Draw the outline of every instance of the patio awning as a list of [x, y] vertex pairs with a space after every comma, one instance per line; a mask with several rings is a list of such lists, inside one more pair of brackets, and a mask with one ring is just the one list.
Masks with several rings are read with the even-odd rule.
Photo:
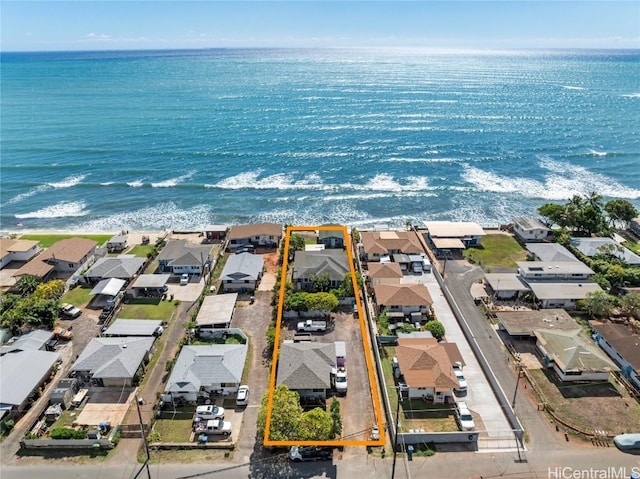
[[124, 286], [126, 282], [125, 280], [114, 278], [110, 278], [101, 281], [94, 287], [90, 293], [90, 295], [101, 295], [116, 296]]

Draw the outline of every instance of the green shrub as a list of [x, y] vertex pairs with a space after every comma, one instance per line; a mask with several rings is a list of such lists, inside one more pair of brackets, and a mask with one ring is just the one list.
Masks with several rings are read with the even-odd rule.
[[86, 439], [86, 432], [83, 430], [79, 430], [68, 428], [55, 428], [51, 430], [50, 437], [53, 439]]

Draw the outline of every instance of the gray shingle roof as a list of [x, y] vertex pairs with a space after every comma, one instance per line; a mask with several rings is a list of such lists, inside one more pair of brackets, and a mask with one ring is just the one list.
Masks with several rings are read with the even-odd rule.
[[35, 330], [21, 336], [12, 344], [3, 346], [0, 350], [0, 354], [16, 350], [42, 350], [47, 342], [52, 339], [53, 335], [52, 331], [39, 330]]
[[108, 338], [102, 337], [92, 339], [70, 370], [75, 371], [89, 371], [94, 378], [132, 378], [154, 343], [154, 338], [140, 337], [118, 337]]
[[556, 262], [579, 261], [570, 251], [563, 246], [557, 243], [526, 243], [526, 249], [537, 257], [540, 261], [547, 262]]
[[10, 352], [0, 357], [0, 405], [13, 405], [17, 406], [23, 403], [48, 373], [56, 362], [60, 360], [60, 356], [58, 353], [36, 350], [25, 349], [25, 350]]
[[209, 259], [211, 252], [212, 246], [195, 245], [187, 242], [187, 240], [170, 240], [163, 248], [157, 258], [160, 261], [167, 261], [170, 266], [200, 266]]
[[155, 331], [161, 324], [161, 320], [131, 319], [117, 319], [103, 334], [106, 336], [153, 336]]
[[290, 389], [296, 390], [307, 389], [329, 389], [331, 385], [331, 371], [335, 364], [336, 358], [334, 343], [315, 343], [284, 343], [280, 349], [277, 374], [277, 384], [284, 384]]
[[256, 281], [260, 278], [264, 265], [264, 260], [262, 256], [249, 253], [243, 253], [229, 256], [219, 279], [223, 281], [231, 280], [236, 281], [247, 280]]
[[164, 392], [193, 391], [200, 391], [200, 387], [223, 383], [240, 383], [244, 367], [247, 351], [247, 345], [237, 344], [214, 344], [203, 346], [184, 346], [175, 364]]
[[350, 271], [347, 255], [341, 250], [329, 249], [331, 250], [313, 251], [296, 251], [294, 262], [295, 263], [293, 275], [294, 280], [301, 278], [309, 278], [313, 275], [319, 275], [325, 273], [329, 273], [330, 280], [337, 281], [341, 281], [346, 273]]
[[100, 259], [94, 263], [94, 265], [86, 271], [85, 276], [92, 278], [108, 278], [129, 279], [132, 277], [141, 269], [145, 262], [145, 258], [129, 257], [115, 257], [117, 258], [107, 257]]

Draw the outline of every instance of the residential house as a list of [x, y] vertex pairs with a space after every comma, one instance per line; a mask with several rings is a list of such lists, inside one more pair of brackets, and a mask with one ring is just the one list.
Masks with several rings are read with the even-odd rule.
[[551, 232], [551, 229], [537, 219], [532, 217], [518, 216], [513, 219], [514, 231], [515, 236], [523, 242], [543, 241], [548, 237]]
[[75, 237], [61, 240], [53, 244], [43, 252], [32, 259], [11, 276], [18, 278], [27, 275], [33, 275], [43, 280], [47, 280], [55, 273], [64, 277], [69, 276], [83, 266], [94, 254], [96, 250], [97, 242], [89, 239]]
[[168, 285], [167, 284], [171, 276], [170, 274], [141, 274], [129, 285], [128, 293], [135, 298], [142, 297], [159, 297], [166, 293], [168, 289]]
[[85, 380], [90, 380], [98, 386], [113, 387], [133, 386], [144, 372], [144, 366], [148, 361], [155, 337], [98, 337], [91, 340], [70, 369]]
[[157, 336], [162, 325], [162, 320], [136, 319], [116, 319], [102, 334], [102, 336], [107, 337], [152, 337]]
[[362, 231], [360, 234], [359, 256], [366, 262], [378, 262], [384, 257], [390, 256], [394, 254], [419, 255], [424, 254], [424, 250], [417, 235], [414, 231]]
[[342, 230], [325, 230], [323, 229], [318, 231], [318, 243], [322, 244], [328, 249], [345, 249], [345, 241], [344, 234]]
[[427, 288], [424, 284], [381, 284], [374, 287], [374, 298], [377, 305], [378, 313], [386, 311], [390, 319], [398, 319], [411, 318], [412, 321], [421, 321], [425, 319], [425, 316], [430, 316], [433, 301]]
[[196, 318], [196, 333], [199, 337], [206, 336], [210, 336], [217, 330], [229, 328], [231, 323], [238, 296], [238, 293], [227, 293], [225, 294], [211, 295], [205, 296]]
[[512, 273], [486, 273], [484, 276], [485, 283], [488, 287], [487, 293], [495, 299], [515, 299], [530, 291], [530, 288], [520, 275]]
[[350, 273], [350, 267], [347, 255], [343, 250], [331, 249], [319, 251], [296, 251], [292, 268], [292, 283], [297, 290], [306, 291], [312, 291], [314, 288], [314, 278], [328, 273], [330, 284], [330, 288], [337, 288], [341, 286], [346, 274]]
[[550, 263], [579, 262], [579, 260], [566, 248], [558, 243], [525, 243], [526, 248], [536, 261], [548, 262]]
[[454, 402], [453, 389], [459, 386], [452, 366], [457, 362], [462, 362], [462, 357], [455, 343], [439, 343], [433, 338], [399, 337], [396, 349], [397, 366], [399, 370], [397, 374], [403, 377], [404, 381], [407, 386], [409, 399], [432, 399], [435, 404]]
[[13, 343], [4, 345], [0, 347], [0, 355], [19, 350], [30, 350], [53, 351], [53, 332], [45, 330], [38, 330], [29, 331], [29, 333], [19, 336]]
[[16, 417], [29, 408], [31, 402], [37, 400], [44, 385], [53, 376], [55, 365], [61, 361], [61, 357], [59, 353], [26, 348], [28, 349], [15, 349], [0, 356], [0, 396], [0, 420], [5, 420]]
[[121, 256], [119, 257], [106, 257], [98, 259], [83, 275], [87, 283], [92, 284], [96, 284], [102, 280], [115, 278], [128, 282], [142, 271], [147, 259], [133, 256]]
[[580, 238], [571, 238], [571, 245], [583, 253], [585, 256], [592, 257], [600, 255], [611, 255], [632, 266], [640, 266], [640, 257], [611, 238], [606, 237]]
[[208, 225], [203, 228], [203, 233], [207, 242], [221, 242], [225, 240], [227, 235], [228, 227], [225, 225]]
[[588, 298], [591, 293], [603, 291], [597, 283], [591, 281], [579, 282], [557, 282], [535, 281], [529, 281], [527, 282], [536, 300], [538, 307], [543, 308], [563, 308], [568, 310], [575, 309], [578, 301]]
[[302, 401], [309, 400], [326, 400], [332, 388], [331, 376], [336, 364], [336, 354], [335, 343], [300, 342], [298, 343], [283, 343], [280, 348], [277, 369], [277, 385], [284, 384], [291, 390], [298, 392]]
[[400, 284], [403, 274], [399, 264], [397, 263], [384, 263], [372, 262], [368, 264], [368, 269], [366, 276], [370, 286], [373, 287], [383, 284]]
[[195, 346], [186, 345], [182, 348], [165, 387], [165, 393], [175, 399], [179, 397], [187, 401], [195, 402], [199, 396], [224, 395], [234, 394], [240, 386], [248, 348], [247, 344], [213, 344], [209, 345]]
[[586, 281], [595, 272], [582, 262], [571, 261], [563, 262], [529, 261], [516, 262], [518, 268], [518, 272], [525, 280], [546, 281]]
[[540, 328], [534, 331], [537, 340], [536, 344], [544, 366], [553, 369], [561, 380], [565, 382], [574, 381], [607, 381], [611, 372], [619, 371], [615, 364], [591, 341], [584, 336], [581, 329], [566, 330], [544, 329]]
[[499, 324], [500, 329], [513, 337], [526, 340], [535, 338], [534, 332], [536, 329], [571, 330], [581, 327], [564, 309], [555, 309], [529, 310], [523, 309], [512, 311], [498, 311], [494, 312]]
[[26, 262], [30, 260], [42, 251], [42, 249], [38, 241], [26, 240], [19, 240], [4, 238], [0, 238], [0, 270], [13, 261], [20, 262]]
[[256, 247], [277, 248], [283, 236], [283, 225], [274, 223], [260, 223], [256, 224], [252, 224], [233, 226], [228, 233], [229, 245], [229, 249], [233, 251], [241, 246], [251, 244]]
[[109, 253], [117, 252], [121, 252], [125, 250], [128, 246], [127, 239], [128, 241], [128, 236], [125, 234], [119, 234], [114, 236], [108, 240], [106, 246]]
[[264, 266], [264, 260], [262, 256], [246, 252], [229, 256], [219, 278], [221, 282], [224, 291], [254, 291], [257, 287], [262, 277]]
[[471, 246], [481, 246], [481, 240], [485, 233], [481, 226], [473, 222], [430, 221], [425, 223], [427, 230], [427, 238], [433, 249], [436, 256], [439, 257], [460, 256], [465, 248]]
[[199, 245], [191, 243], [186, 240], [170, 240], [163, 248], [158, 256], [158, 271], [162, 273], [171, 273], [175, 275], [189, 274], [202, 275], [206, 269], [211, 267], [212, 260], [211, 255], [212, 246], [208, 245]]
[[618, 323], [591, 321], [590, 326], [594, 332], [593, 337], [596, 342], [620, 368], [621, 374], [637, 388], [640, 389], [640, 334], [634, 331], [627, 325]]

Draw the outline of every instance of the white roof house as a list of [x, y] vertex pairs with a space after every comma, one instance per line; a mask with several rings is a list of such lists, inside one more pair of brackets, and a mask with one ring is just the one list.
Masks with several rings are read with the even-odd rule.
[[261, 279], [264, 266], [264, 260], [262, 256], [249, 253], [240, 253], [242, 254], [231, 255], [228, 259], [221, 273], [220, 278], [225, 291], [251, 290], [255, 289], [258, 282]]
[[161, 320], [131, 319], [117, 319], [109, 328], [104, 331], [103, 336], [145, 336], [149, 337], [154, 335], [159, 327], [161, 326], [162, 322]]
[[572, 238], [570, 243], [588, 257], [592, 257], [604, 253], [612, 255], [632, 266], [636, 266], [640, 265], [640, 256], [639, 256], [610, 238], [604, 237], [599, 237], [595, 238]]
[[574, 309], [576, 306], [576, 301], [587, 298], [590, 293], [597, 292], [602, 290], [598, 284], [590, 281], [578, 282], [562, 282], [540, 281], [527, 281], [528, 285], [543, 309], [550, 308], [555, 308]]
[[238, 296], [238, 293], [227, 293], [223, 294], [205, 296], [196, 318], [196, 323], [198, 328], [207, 327], [228, 327], [232, 319], [233, 314]]
[[514, 234], [524, 241], [541, 241], [545, 239], [551, 231], [551, 229], [545, 225], [539, 220], [537, 218], [521, 216], [514, 218]]
[[195, 400], [201, 391], [212, 392], [222, 391], [222, 394], [237, 391], [241, 381], [248, 348], [246, 344], [213, 344], [200, 346], [183, 346], [179, 356], [174, 366], [164, 391], [174, 396], [181, 396], [189, 400]]
[[558, 243], [526, 243], [525, 246], [528, 251], [535, 256], [537, 260], [548, 262], [558, 262], [579, 261], [568, 249]]
[[478, 224], [474, 222], [462, 222], [440, 221], [431, 221], [429, 222], [425, 222], [425, 226], [429, 232], [430, 236], [436, 238], [462, 238], [478, 236], [484, 236], [485, 233], [482, 227]]
[[585, 279], [594, 274], [593, 270], [583, 263], [578, 261], [551, 262], [539, 261], [523, 261], [521, 262], [516, 262], [520, 275], [527, 280], [557, 279], [574, 280]]

